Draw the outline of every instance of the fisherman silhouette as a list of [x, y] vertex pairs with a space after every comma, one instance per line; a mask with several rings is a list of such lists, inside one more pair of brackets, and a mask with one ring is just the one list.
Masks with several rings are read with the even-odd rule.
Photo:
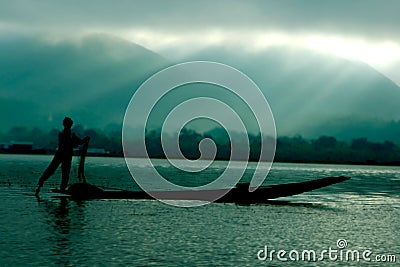
[[81, 139], [71, 132], [71, 128], [73, 124], [72, 119], [68, 117], [64, 117], [63, 124], [64, 128], [63, 131], [59, 132], [58, 137], [58, 149], [55, 154], [50, 164], [44, 172], [40, 178], [38, 182], [38, 186], [34, 195], [38, 196], [41, 188], [46, 180], [50, 178], [54, 173], [61, 163], [62, 175], [62, 181], [60, 187], [60, 191], [65, 191], [68, 184], [72, 158], [73, 154], [73, 148], [78, 145], [83, 144], [89, 141], [91, 137], [87, 136], [83, 139]]

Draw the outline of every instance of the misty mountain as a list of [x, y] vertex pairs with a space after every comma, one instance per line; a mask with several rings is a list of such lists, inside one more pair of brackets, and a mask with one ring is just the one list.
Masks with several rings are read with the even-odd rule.
[[400, 88], [392, 81], [368, 65], [325, 54], [318, 53], [307, 50], [286, 49], [281, 47], [254, 54], [248, 52], [216, 48], [198, 52], [183, 59], [186, 60], [213, 60], [233, 66], [248, 75], [259, 87], [267, 98], [275, 118], [278, 136], [287, 135], [292, 136], [298, 134], [311, 138], [323, 135], [331, 135], [346, 140], [362, 136], [381, 141], [386, 139], [400, 141], [400, 111], [399, 107], [400, 99]]
[[53, 127], [59, 128], [62, 118], [67, 114], [79, 123], [91, 127], [103, 127], [112, 123], [121, 124], [126, 107], [132, 95], [142, 82], [155, 72], [169, 65], [168, 61], [161, 56], [140, 46], [114, 37], [102, 35], [92, 35], [81, 39], [71, 40], [48, 40], [37, 37], [17, 36], [0, 36], [0, 101], [1, 111], [0, 120], [4, 129], [17, 125], [21, 126], [46, 128]]
[[[384, 76], [366, 64], [304, 50], [291, 50], [283, 48], [270, 49], [260, 53], [217, 48], [212, 48], [172, 61], [143, 47], [115, 37], [103, 35], [94, 35], [72, 40], [57, 40], [28, 36], [4, 36], [0, 37], [0, 118], [4, 131], [13, 126], [39, 127], [45, 129], [52, 127], [60, 128], [62, 118], [67, 114], [84, 127], [103, 128], [110, 124], [121, 125], [126, 108], [133, 93], [149, 76], [173, 63], [190, 60], [210, 60], [228, 64], [243, 72], [255, 81], [268, 100], [275, 118], [278, 135], [302, 135], [310, 139], [322, 135], [331, 135], [343, 140], [360, 137], [365, 137], [380, 141], [388, 139], [400, 143], [400, 112], [398, 108], [400, 101], [400, 88]], [[233, 101], [232, 107], [237, 108], [239, 112], [245, 110], [238, 101], [211, 86], [192, 85], [193, 91], [187, 90], [180, 94], [172, 94], [166, 98], [163, 111], [172, 109], [180, 101], [187, 99], [195, 92], [194, 96], [211, 95], [215, 92], [220, 100], [226, 102]], [[207, 129], [203, 129], [203, 133], [215, 128], [215, 124]], [[155, 112], [161, 122], [163, 117]]]

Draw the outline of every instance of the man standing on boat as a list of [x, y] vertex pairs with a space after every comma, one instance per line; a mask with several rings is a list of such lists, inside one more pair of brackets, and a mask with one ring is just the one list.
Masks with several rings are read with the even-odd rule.
[[73, 154], [73, 148], [79, 145], [84, 143], [89, 142], [90, 138], [91, 137], [87, 136], [83, 139], [81, 139], [71, 132], [71, 128], [73, 124], [72, 119], [68, 117], [64, 117], [63, 124], [64, 128], [63, 131], [59, 132], [58, 139], [58, 149], [55, 154], [50, 164], [39, 179], [38, 186], [35, 192], [35, 195], [38, 196], [41, 188], [46, 180], [53, 174], [61, 163], [62, 175], [62, 181], [60, 187], [60, 191], [65, 191], [68, 184], [72, 158]]

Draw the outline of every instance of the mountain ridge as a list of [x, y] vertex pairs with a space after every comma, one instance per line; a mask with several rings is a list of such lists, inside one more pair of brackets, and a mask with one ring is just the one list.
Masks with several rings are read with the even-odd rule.
[[[400, 119], [400, 113], [397, 108], [400, 98], [400, 90], [398, 86], [368, 65], [331, 56], [302, 50], [289, 50], [285, 48], [271, 49], [260, 55], [214, 47], [172, 61], [139, 45], [109, 35], [91, 35], [75, 41], [61, 40], [50, 42], [38, 37], [0, 36], [0, 104], [2, 108], [0, 119], [4, 130], [13, 126], [39, 127], [46, 129], [59, 126], [63, 116], [69, 115], [78, 123], [86, 127], [103, 128], [110, 124], [121, 125], [126, 106], [136, 89], [151, 75], [172, 64], [190, 60], [205, 60], [221, 62], [236, 68], [248, 75], [260, 88], [269, 102], [275, 118], [278, 135], [284, 136], [303, 135], [308, 138], [324, 135], [331, 135], [346, 140], [361, 136], [373, 139], [400, 136], [400, 130], [397, 123]], [[400, 137], [393, 141], [400, 143]]]
[[[17, 125], [58, 127], [60, 120], [64, 115], [68, 114], [85, 125], [96, 127], [105, 123], [120, 123], [123, 117], [123, 113], [132, 95], [139, 85], [152, 74], [155, 70], [159, 70], [170, 64], [165, 58], [138, 45], [112, 37], [101, 35], [93, 35], [82, 39], [78, 42], [62, 41], [55, 43], [51, 43], [35, 38], [24, 38], [16, 40], [11, 44], [0, 43], [1, 48], [5, 47], [9, 49], [1, 49], [0, 60], [3, 64], [0, 68], [0, 102], [13, 102], [17, 105], [7, 112], [7, 116], [2, 116], [1, 120], [5, 127]], [[18, 114], [20, 110], [26, 110], [27, 103], [31, 103], [28, 114]], [[100, 107], [102, 112], [98, 112]]]

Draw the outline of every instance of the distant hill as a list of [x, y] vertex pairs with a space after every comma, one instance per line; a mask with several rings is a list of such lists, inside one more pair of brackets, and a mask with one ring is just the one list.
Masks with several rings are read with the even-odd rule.
[[183, 59], [212, 60], [230, 65], [242, 71], [255, 81], [269, 101], [276, 122], [278, 136], [299, 134], [312, 139], [321, 135], [331, 135], [346, 140], [358, 137], [367, 137], [377, 141], [394, 140], [400, 144], [400, 88], [392, 81], [371, 67], [365, 64], [307, 50], [293, 50], [282, 48], [271, 49], [259, 54], [214, 48], [199, 52]]
[[59, 128], [61, 119], [66, 115], [70, 115], [78, 122], [89, 127], [102, 127], [112, 123], [121, 124], [125, 109], [132, 95], [141, 83], [155, 72], [170, 64], [165, 58], [143, 47], [114, 37], [102, 35], [92, 35], [79, 40], [57, 41], [42, 40], [38, 37], [16, 36], [0, 36], [0, 102], [1, 110], [0, 119], [3, 130], [13, 126], [21, 126], [45, 128], [54, 127]]
[[[313, 138], [322, 135], [331, 135], [343, 140], [360, 137], [364, 137], [379, 141], [390, 140], [400, 143], [400, 88], [391, 81], [368, 65], [305, 50], [290, 50], [283, 48], [271, 49], [261, 54], [242, 53], [241, 51], [218, 48], [212, 48], [172, 61], [143, 47], [115, 37], [103, 35], [91, 35], [78, 40], [51, 40], [29, 36], [9, 36], [1, 35], [0, 40], [0, 121], [4, 131], [13, 126], [39, 127], [45, 129], [59, 126], [64, 115], [70, 115], [76, 122], [88, 127], [103, 128], [109, 125], [120, 125], [127, 105], [132, 95], [142, 82], [157, 71], [176, 62], [191, 60], [212, 60], [228, 64], [244, 72], [257, 83], [267, 98], [275, 117], [278, 135], [302, 135], [307, 138]], [[178, 99], [171, 96], [167, 105], [173, 107], [173, 101]], [[231, 100], [219, 92], [221, 100]], [[198, 97], [202, 94], [197, 84], [196, 91]]]

